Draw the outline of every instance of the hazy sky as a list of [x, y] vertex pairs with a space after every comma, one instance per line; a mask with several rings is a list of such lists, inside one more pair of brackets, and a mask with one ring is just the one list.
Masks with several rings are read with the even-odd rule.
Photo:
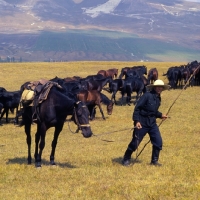
[[200, 4], [200, 0], [183, 0], [186, 1], [195, 2], [199, 2]]

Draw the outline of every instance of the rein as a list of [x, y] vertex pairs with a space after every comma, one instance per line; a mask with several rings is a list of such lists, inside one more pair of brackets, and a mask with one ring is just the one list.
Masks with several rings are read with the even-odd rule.
[[[113, 133], [118, 132], [119, 132], [127, 130], [131, 130], [130, 131], [134, 129], [132, 128], [126, 128], [124, 129], [118, 130], [110, 132], [99, 134], [97, 135], [93, 134], [94, 137], [98, 137], [104, 135]], [[100, 140], [108, 142], [115, 142], [112, 140], [108, 140], [100, 139]]]
[[[69, 124], [70, 121], [73, 121], [71, 120], [69, 121], [68, 122], [68, 126], [71, 133], [78, 133], [79, 129], [80, 131], [82, 127], [90, 127], [90, 124], [80, 124], [79, 122], [75, 108], [74, 106], [74, 116], [75, 120], [74, 120], [78, 127], [79, 128], [75, 131], [77, 132], [73, 132], [70, 127]], [[75, 104], [78, 104], [82, 101], [79, 101]], [[81, 107], [87, 107], [85, 105]]]

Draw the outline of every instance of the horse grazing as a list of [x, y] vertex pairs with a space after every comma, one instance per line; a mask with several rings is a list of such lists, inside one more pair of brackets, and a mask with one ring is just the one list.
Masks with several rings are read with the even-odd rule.
[[148, 82], [148, 84], [153, 84], [155, 80], [156, 81], [158, 78], [158, 72], [156, 68], [151, 68], [153, 69], [150, 69], [147, 76]]
[[105, 77], [112, 77], [112, 79], [117, 78], [118, 73], [118, 69], [114, 68], [106, 70], [102, 70], [98, 71], [97, 75], [100, 74], [104, 76]]
[[[54, 136], [52, 143], [52, 148], [50, 156], [50, 164], [55, 166], [54, 158], [58, 137], [63, 128], [64, 123], [68, 115], [72, 115], [72, 118], [74, 122], [82, 132], [83, 136], [87, 138], [92, 136], [92, 132], [89, 123], [89, 112], [86, 105], [82, 102], [77, 100], [76, 96], [71, 93], [65, 91], [54, 86], [50, 90], [47, 99], [38, 104], [35, 110], [35, 106], [25, 106], [25, 102], [24, 104], [22, 100], [23, 110], [22, 117], [26, 135], [27, 139], [28, 151], [28, 164], [31, 164], [32, 160], [31, 155], [31, 125], [33, 121], [33, 116], [35, 119], [34, 121], [37, 125], [37, 131], [35, 135], [35, 155], [34, 153], [35, 161], [35, 167], [41, 167], [41, 159], [43, 150], [45, 146], [45, 141], [46, 131], [51, 127], [55, 127]], [[38, 99], [34, 99], [33, 102], [34, 102]], [[37, 151], [39, 146], [39, 152]]]
[[85, 102], [88, 107], [90, 111], [90, 118], [92, 121], [93, 117], [93, 113], [95, 109], [95, 106], [98, 106], [100, 111], [102, 115], [102, 117], [105, 121], [105, 117], [102, 109], [101, 104], [102, 103], [106, 105], [107, 105], [107, 111], [108, 115], [111, 115], [112, 113], [113, 107], [113, 103], [107, 96], [103, 94], [98, 91], [94, 90], [90, 91], [85, 90], [78, 93], [77, 96], [80, 101]]

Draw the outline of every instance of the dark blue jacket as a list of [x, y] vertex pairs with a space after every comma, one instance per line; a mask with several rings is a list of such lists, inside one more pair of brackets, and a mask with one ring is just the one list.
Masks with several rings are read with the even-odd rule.
[[140, 98], [137, 103], [134, 110], [133, 115], [133, 120], [135, 123], [140, 122], [142, 126], [151, 126], [155, 124], [156, 122], [156, 118], [160, 118], [162, 117], [162, 113], [158, 111], [158, 109], [160, 105], [161, 100], [160, 95], [157, 95], [154, 89], [152, 91], [144, 93]]

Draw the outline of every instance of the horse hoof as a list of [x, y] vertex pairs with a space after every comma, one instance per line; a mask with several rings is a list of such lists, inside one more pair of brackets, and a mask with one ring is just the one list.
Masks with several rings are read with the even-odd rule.
[[30, 165], [32, 164], [32, 158], [28, 158], [27, 160], [27, 164]]
[[38, 162], [36, 163], [35, 164], [36, 169], [37, 168], [41, 168], [41, 164], [42, 163]]
[[50, 161], [50, 163], [52, 166], [56, 166], [56, 163], [54, 161]]

